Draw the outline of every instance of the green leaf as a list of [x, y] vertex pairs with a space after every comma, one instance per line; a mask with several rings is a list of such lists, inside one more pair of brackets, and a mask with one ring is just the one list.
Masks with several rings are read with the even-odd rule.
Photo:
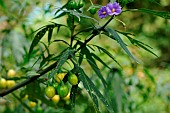
[[91, 95], [95, 104], [96, 104], [96, 107], [99, 108], [99, 105], [97, 96], [93, 93], [91, 93]]
[[[131, 53], [126, 46], [126, 45], [116, 31], [110, 28], [106, 28], [106, 31], [112, 35], [114, 37], [114, 40], [116, 40], [124, 50], [133, 60], [139, 63], [139, 62]], [[112, 37], [109, 38], [113, 39]]]
[[135, 39], [135, 44], [139, 46], [145, 50], [151, 53], [157, 57], [158, 57], [156, 54], [146, 47], [140, 42], [136, 40]]
[[122, 67], [118, 62], [113, 56], [110, 52], [103, 48], [97, 45], [92, 45], [96, 47], [97, 47], [99, 51], [102, 51], [107, 55], [113, 60], [121, 67]]
[[40, 74], [35, 71], [29, 71], [26, 73], [27, 77], [36, 76], [34, 75], [38, 75]]
[[66, 25], [59, 24], [52, 22], [53, 24], [48, 25], [44, 26], [37, 30], [38, 31], [39, 31], [35, 36], [32, 43], [31, 44], [29, 51], [28, 57], [29, 56], [30, 58], [30, 55], [32, 52], [34, 48], [39, 42], [41, 39], [49, 29], [50, 31], [48, 32], [51, 32], [51, 34], [49, 34], [48, 39], [49, 42], [51, 40], [52, 32], [52, 29], [56, 27], [60, 28], [60, 26], [64, 26]]
[[152, 76], [147, 68], [144, 68], [144, 71], [145, 73], [154, 84], [155, 82], [155, 78], [154, 80], [153, 74]]
[[[97, 101], [95, 97], [94, 98], [94, 94], [92, 94], [92, 90], [93, 91], [91, 87], [90, 86], [89, 82], [86, 78], [87, 75], [85, 74], [82, 68], [77, 66], [77, 68], [76, 66], [78, 73], [79, 71], [80, 76], [79, 76], [81, 81], [83, 82], [84, 87], [87, 91], [92, 99], [94, 103], [95, 110], [99, 112], [99, 108], [96, 106], [98, 106], [98, 102], [95, 101]], [[93, 96], [92, 97], [92, 95], [93, 95]]]
[[68, 5], [69, 1], [68, 0], [66, 4], [64, 4], [60, 9], [59, 7], [57, 11], [56, 9], [55, 15], [61, 11], [62, 11], [62, 9], [66, 8]]
[[3, 0], [0, 0], [0, 5], [5, 11], [6, 7], [4, 3]]
[[49, 79], [53, 77], [59, 70], [63, 64], [67, 61], [68, 57], [73, 53], [74, 53], [74, 51], [70, 49], [67, 49], [63, 51], [60, 56], [56, 67], [57, 68], [53, 69], [49, 76]]
[[114, 77], [114, 84], [113, 82], [114, 86], [113, 84], [114, 88], [114, 94], [117, 108], [118, 112], [119, 113], [122, 111], [122, 89], [121, 85], [123, 84], [122, 81], [122, 79], [120, 75], [119, 74], [115, 74]]
[[48, 29], [49, 28], [44, 28], [41, 30], [36, 34], [30, 47], [29, 53], [29, 57], [31, 53], [32, 53], [33, 49], [38, 43], [45, 34]]
[[58, 15], [53, 18], [54, 19], [56, 19], [66, 15], [68, 13], [66, 12], [62, 12], [59, 14], [55, 14]]
[[157, 4], [157, 5], [161, 5], [158, 1], [154, 0], [147, 0], [150, 2]]
[[48, 30], [48, 44], [50, 44], [50, 41], [52, 37], [53, 29], [51, 26]]
[[52, 61], [52, 56], [54, 55], [50, 55], [48, 56], [43, 58], [43, 59], [40, 64], [39, 68], [43, 68], [41, 67], [44, 66], [48, 65], [49, 62]]
[[71, 60], [73, 63], [74, 65], [75, 63], [78, 64], [78, 60], [77, 60], [75, 55], [75, 51], [73, 49], [73, 52], [70, 52]]
[[[50, 56], [50, 52], [48, 47], [44, 42], [40, 41], [40, 43], [42, 43], [45, 48], [47, 52], [47, 55]], [[44, 51], [43, 52], [44, 54]]]
[[79, 20], [80, 22], [80, 17], [87, 18], [85, 19], [90, 19], [98, 23], [99, 23], [96, 19], [89, 16], [85, 15], [81, 13], [76, 12], [78, 11], [74, 11], [69, 14], [71, 14], [77, 17]]
[[99, 23], [97, 19], [96, 21], [96, 19], [91, 17], [78, 12], [73, 10], [61, 10], [64, 12], [69, 13], [69, 15], [73, 15], [77, 17], [80, 22], [82, 16], [82, 18], [84, 18], [92, 20], [98, 23]]
[[71, 15], [68, 15], [67, 21], [67, 25], [71, 30], [74, 25], [73, 22], [73, 17], [75, 16]]
[[87, 61], [90, 65], [91, 67], [97, 75], [101, 80], [104, 86], [106, 87], [107, 85], [107, 83], [103, 77], [100, 71], [100, 70], [97, 65], [95, 61], [92, 57], [90, 52], [87, 48], [83, 48], [83, 51], [86, 56]]
[[84, 57], [83, 49], [82, 48], [79, 54], [79, 59], [78, 60], [80, 66], [82, 62]]
[[133, 11], [138, 11], [146, 13], [151, 14], [158, 16], [159, 16], [166, 19], [170, 19], [170, 12], [161, 11], [157, 11], [148, 9], [140, 8], [142, 9], [132, 10]]
[[70, 46], [69, 43], [68, 43], [64, 40], [55, 40], [52, 42], [62, 42], [67, 45]]
[[114, 113], [113, 108], [113, 106], [110, 106], [110, 105], [107, 101], [105, 97], [102, 95], [98, 89], [91, 80], [85, 73], [81, 67], [78, 67], [77, 71], [79, 72], [81, 81], [82, 81], [85, 88], [93, 100], [93, 102], [94, 102], [96, 106], [98, 106], [96, 102], [96, 98], [91, 95], [96, 95], [103, 103], [107, 109], [110, 113]]
[[76, 96], [78, 89], [78, 85], [73, 85], [71, 89], [70, 100], [71, 100], [71, 104], [74, 109], [75, 106], [75, 102]]
[[103, 63], [103, 60], [99, 58], [101, 57], [99, 57], [93, 53], [91, 53], [92, 56], [102, 64], [109, 69], [112, 70], [104, 61]]
[[[155, 55], [156, 57], [159, 57], [153, 52], [150, 49], [154, 49], [148, 45], [140, 41], [137, 40], [136, 39], [134, 39], [129, 36], [128, 35], [127, 33], [119, 32], [120, 33], [127, 37], [130, 41], [132, 44], [136, 45], [151, 53], [151, 54]], [[151, 48], [149, 49], [149, 48]]]

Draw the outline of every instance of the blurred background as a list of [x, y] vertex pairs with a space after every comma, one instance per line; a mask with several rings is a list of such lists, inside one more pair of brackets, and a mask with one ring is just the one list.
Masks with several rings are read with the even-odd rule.
[[[122, 68], [103, 54], [97, 53], [102, 59], [107, 62], [109, 66], [113, 68], [114, 72], [110, 72], [105, 66], [98, 64], [104, 77], [108, 82], [110, 90], [105, 90], [100, 81], [95, 77], [95, 73], [91, 70], [89, 65], [85, 62], [83, 62], [82, 67], [100, 90], [102, 94], [109, 98], [111, 101], [114, 109], [116, 113], [170, 113], [170, 20], [140, 12], [124, 12], [110, 23], [109, 26], [119, 31], [134, 33], [134, 38], [152, 47], [152, 51], [158, 56], [155, 56], [141, 48], [131, 44], [127, 38], [121, 35], [122, 38], [126, 43], [129, 49], [141, 62], [140, 64], [133, 62], [117, 43], [105, 37], [97, 38], [93, 40], [89, 43], [97, 43], [101, 46], [107, 48], [107, 50], [111, 52], [117, 61], [121, 64]], [[65, 0], [0, 0], [0, 76], [6, 78], [8, 69], [14, 69], [16, 72], [16, 76], [21, 77], [25, 77], [24, 72], [20, 69], [30, 67], [36, 62], [23, 60], [26, 56], [33, 38], [33, 32], [39, 28], [50, 23], [52, 21], [59, 23], [66, 23], [66, 17], [61, 17], [63, 18], [53, 20], [56, 9], [68, 1]], [[11, 94], [10, 94], [0, 99], [0, 113], [18, 113], [29, 112], [28, 100], [20, 102], [21, 98], [19, 96], [20, 89]], [[161, 11], [170, 11], [170, 0], [154, 0], [158, 2], [151, 2], [147, 0], [139, 1], [141, 0], [134, 0], [134, 2], [129, 3], [122, 9], [124, 10], [128, 9], [145, 8]], [[77, 98], [75, 112], [78, 113], [94, 113], [92, 101], [80, 83], [81, 93]], [[62, 112], [70, 112], [64, 107], [44, 107], [42, 102], [39, 100], [36, 108], [30, 108], [35, 110], [40, 108], [42, 113], [55, 112], [61, 113]], [[109, 18], [99, 19], [97, 14], [91, 15], [87, 10], [91, 5], [89, 1], [84, 0], [85, 5], [82, 10], [83, 10], [84, 14], [91, 16], [99, 21], [99, 25], [103, 25]], [[66, 48], [63, 44], [57, 44], [50, 46], [50, 51], [54, 53], [58, 52]], [[62, 32], [52, 34], [54, 39], [58, 39], [63, 38], [67, 40], [68, 33], [66, 33], [64, 28]], [[106, 0], [93, 0], [94, 5], [95, 4], [105, 5], [110, 1]], [[92, 25], [91, 21], [82, 19], [82, 22], [79, 29], [83, 28], [83, 23], [87, 25]], [[104, 108], [102, 103], [100, 103], [100, 108], [103, 113], [107, 113], [107, 110]], [[47, 44], [46, 36], [41, 40]], [[35, 53], [35, 57], [37, 58], [39, 53]], [[23, 80], [15, 80], [18, 83]], [[39, 48], [43, 48], [40, 44]], [[35, 71], [38, 66], [35, 66]]]

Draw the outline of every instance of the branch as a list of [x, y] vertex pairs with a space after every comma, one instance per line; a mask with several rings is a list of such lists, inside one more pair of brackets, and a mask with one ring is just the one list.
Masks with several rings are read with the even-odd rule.
[[6, 90], [2, 92], [0, 92], [0, 97], [2, 97], [20, 88], [32, 82], [43, 75], [48, 72], [52, 69], [55, 68], [58, 62], [56, 62], [54, 63], [48, 67], [46, 69], [37, 71], [37, 72], [39, 75], [32, 76], [24, 81], [20, 83], [19, 83], [13, 87]]

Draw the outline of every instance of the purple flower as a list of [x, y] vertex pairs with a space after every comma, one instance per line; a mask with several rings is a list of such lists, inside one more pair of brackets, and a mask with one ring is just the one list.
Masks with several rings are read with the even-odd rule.
[[122, 12], [121, 7], [119, 4], [120, 3], [115, 2], [113, 3], [111, 3], [107, 4], [107, 11], [108, 15], [118, 15]]
[[108, 16], [107, 7], [105, 6], [103, 6], [99, 9], [98, 14], [101, 19], [107, 17]]

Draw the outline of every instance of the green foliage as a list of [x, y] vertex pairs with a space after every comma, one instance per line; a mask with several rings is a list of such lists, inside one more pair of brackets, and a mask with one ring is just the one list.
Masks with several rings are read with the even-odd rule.
[[[98, 96], [98, 97], [105, 105], [109, 112], [113, 113], [114, 112], [112, 107], [110, 106], [105, 97], [101, 94], [93, 83], [84, 72], [79, 66], [78, 68], [78, 72], [79, 70], [80, 77], [82, 81], [84, 86], [93, 100], [93, 102], [94, 102], [98, 112], [99, 108], [98, 107], [98, 101], [96, 96]], [[95, 92], [96, 95], [94, 95]]]
[[[106, 31], [111, 35], [110, 38], [111, 38], [117, 41], [124, 50], [131, 58], [137, 62], [139, 61], [131, 54], [131, 53], [126, 46], [126, 45], [117, 33], [116, 31], [110, 28], [107, 28]], [[113, 37], [114, 37], [115, 38], [113, 38]]]
[[136, 10], [138, 11], [146, 13], [151, 14], [158, 16], [159, 16], [166, 19], [170, 19], [170, 12], [158, 11], [156, 11], [148, 9], [141, 8], [141, 9]]
[[55, 23], [54, 24], [45, 26], [41, 28], [40, 29], [37, 34], [36, 34], [32, 43], [29, 50], [29, 55], [28, 53], [29, 57], [32, 52], [34, 48], [39, 42], [43, 36], [44, 36], [47, 31], [49, 32], [48, 35], [48, 42], [50, 43], [51, 38], [52, 36], [52, 32], [55, 27], [58, 27], [58, 30], [61, 26], [65, 26], [60, 24]]
[[[4, 77], [4, 81], [13, 80], [18, 84], [13, 87], [8, 89], [6, 87], [0, 89], [0, 96], [4, 99], [1, 104], [5, 106], [0, 112], [38, 112], [49, 113], [57, 112], [61, 113], [70, 112], [80, 112], [122, 113], [120, 112], [136, 113], [152, 111], [152, 109], [147, 107], [150, 99], [154, 96], [157, 96], [152, 101], [162, 101], [166, 105], [168, 113], [169, 101], [169, 92], [165, 91], [169, 88], [169, 77], [165, 82], [156, 75], [156, 71], [150, 66], [142, 67], [138, 59], [147, 54], [143, 53], [140, 48], [152, 54], [158, 58], [159, 54], [155, 53], [155, 48], [151, 47], [151, 44], [146, 44], [146, 42], [135, 38], [139, 38], [138, 33], [143, 32], [144, 28], [140, 28], [140, 31], [134, 36], [130, 27], [138, 23], [133, 17], [142, 17], [141, 26], [145, 26], [145, 22], [150, 22], [161, 18], [151, 17], [151, 21], [142, 21], [150, 17], [141, 16], [142, 13], [151, 14], [166, 19], [166, 23], [168, 23], [170, 16], [170, 12], [155, 10], [146, 7], [142, 8], [138, 5], [141, 1], [135, 0], [110, 0], [111, 4], [116, 1], [121, 5], [123, 14], [119, 15], [114, 15], [109, 18], [111, 19], [98, 19], [96, 11], [100, 8], [102, 4], [106, 4], [106, 1], [97, 1], [93, 5], [92, 1], [73, 0], [63, 1], [60, 0], [52, 2], [43, 7], [39, 15], [36, 15], [36, 11], [32, 10], [33, 6], [41, 7], [43, 4], [40, 0], [22, 2], [18, 0], [8, 3], [9, 1], [4, 1], [0, 0], [0, 9], [3, 9], [0, 12], [5, 18], [0, 18], [0, 22], [3, 21], [2, 28], [0, 26], [0, 35], [2, 36], [2, 40], [0, 40], [0, 79]], [[55, 86], [55, 92], [53, 89], [53, 94], [60, 95], [60, 99], [59, 103], [53, 103], [51, 97], [49, 99], [45, 94], [45, 88], [49, 86]], [[161, 1], [157, 0], [142, 1], [145, 7], [153, 4], [162, 8]], [[68, 81], [69, 73], [74, 73], [78, 79], [78, 84], [71, 85]], [[13, 103], [17, 100], [16, 105], [11, 109], [6, 103], [11, 96], [15, 98]], [[14, 68], [17, 74], [13, 77], [8, 77], [8, 71], [10, 68]], [[55, 78], [58, 73], [63, 73], [58, 83]], [[64, 93], [59, 91], [62, 86], [67, 86], [65, 95]], [[31, 108], [28, 103], [33, 101], [37, 104]], [[129, 5], [137, 3], [134, 9], [129, 8]], [[26, 18], [33, 18], [31, 26]], [[164, 100], [158, 100], [158, 96], [164, 97]], [[126, 21], [130, 21], [130, 25], [125, 26]], [[162, 85], [164, 87], [163, 91], [159, 89]], [[12, 6], [12, 11], [6, 8]], [[89, 10], [93, 8], [96, 9], [92, 12]], [[128, 29], [122, 28], [121, 24]], [[15, 6], [22, 6], [21, 9]], [[150, 26], [155, 29], [160, 27], [154, 27]], [[146, 36], [145, 32], [142, 35], [142, 36]], [[150, 56], [146, 56], [148, 60]], [[155, 102], [154, 105], [159, 106]], [[139, 13], [138, 16], [134, 14]], [[29, 17], [33, 15], [36, 17]], [[6, 95], [10, 93], [13, 95]], [[47, 17], [49, 20], [46, 22]], [[159, 90], [157, 91], [157, 85]], [[16, 90], [20, 88], [22, 90]], [[165, 27], [163, 31], [167, 28]]]

